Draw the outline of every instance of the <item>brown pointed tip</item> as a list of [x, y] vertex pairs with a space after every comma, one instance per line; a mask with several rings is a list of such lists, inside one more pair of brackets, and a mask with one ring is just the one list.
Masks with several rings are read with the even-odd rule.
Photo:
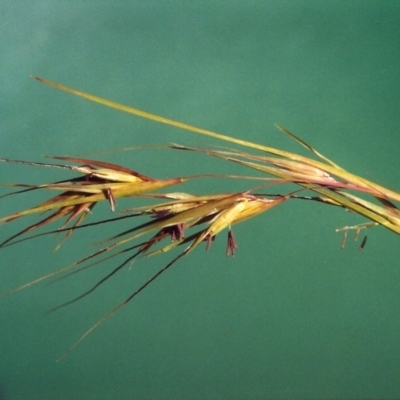
[[41, 82], [43, 82], [43, 79], [39, 77], [34, 75], [30, 75], [30, 77], [37, 80]]

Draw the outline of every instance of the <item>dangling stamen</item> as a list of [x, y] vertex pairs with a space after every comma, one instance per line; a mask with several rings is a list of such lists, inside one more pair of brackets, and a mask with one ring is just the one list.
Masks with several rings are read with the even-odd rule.
[[228, 234], [227, 245], [226, 256], [234, 256], [235, 254], [235, 249], [237, 248], [237, 244], [235, 238], [231, 229], [229, 229]]
[[361, 252], [364, 248], [366, 244], [367, 240], [367, 236], [364, 236], [363, 240], [359, 248], [359, 249]]
[[114, 197], [111, 189], [109, 188], [107, 189], [106, 190], [106, 196], [110, 204], [111, 211], [113, 212], [115, 211], [116, 203], [115, 197]]

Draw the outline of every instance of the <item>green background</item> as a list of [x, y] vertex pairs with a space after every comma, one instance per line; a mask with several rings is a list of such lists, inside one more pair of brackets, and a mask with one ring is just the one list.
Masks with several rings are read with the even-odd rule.
[[[221, 145], [216, 141], [124, 114], [46, 87], [28, 77], [34, 74], [151, 112], [230, 135], [306, 154], [300, 147], [275, 129], [273, 123], [282, 124], [346, 169], [399, 190], [400, 2], [392, 1], [5, 1], [0, 4], [1, 97], [0, 102], [0, 156], [40, 162], [42, 155], [85, 155], [121, 164], [159, 179], [198, 173], [249, 173], [243, 168], [199, 155], [155, 149], [98, 155], [106, 150], [148, 144]], [[340, 249], [341, 236], [334, 228], [365, 222], [360, 216], [318, 204], [292, 201], [234, 228], [239, 247], [235, 258], [225, 258], [225, 234], [220, 235], [207, 254], [201, 247], [177, 264], [144, 291], [134, 301], [90, 335], [62, 363], [54, 360], [101, 316], [115, 306], [171, 258], [169, 254], [134, 263], [86, 299], [49, 315], [46, 311], [89, 288], [116, 264], [110, 262], [51, 285], [41, 284], [0, 300], [0, 399], [387, 399], [400, 397], [400, 278], [398, 237], [382, 228], [371, 229], [364, 252], [350, 237], [345, 250]], [[1, 293], [71, 262], [93, 251], [90, 244], [132, 225], [132, 221], [75, 233], [59, 252], [51, 254], [57, 240], [47, 236], [1, 249], [0, 288]], [[1, 163], [0, 182], [42, 183], [70, 178], [65, 171]], [[203, 193], [249, 188], [250, 182], [199, 180], [175, 190]], [[44, 198], [39, 192], [1, 199], [1, 216], [30, 207]], [[1, 226], [2, 241], [36, 219], [29, 218]], [[106, 204], [95, 208], [93, 220], [109, 216]], [[138, 203], [127, 200], [118, 202], [118, 210]]]

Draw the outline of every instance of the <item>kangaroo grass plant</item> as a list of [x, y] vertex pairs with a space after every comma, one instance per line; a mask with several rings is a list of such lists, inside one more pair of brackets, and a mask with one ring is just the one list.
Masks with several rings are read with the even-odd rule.
[[[400, 212], [396, 202], [400, 202], [400, 194], [349, 172], [324, 156], [304, 141], [278, 124], [277, 128], [313, 153], [313, 158], [224, 135], [159, 116], [97, 97], [39, 77], [33, 78], [53, 87], [118, 110], [237, 145], [244, 150], [230, 149], [219, 150], [189, 147], [175, 144], [167, 146], [174, 151], [189, 151], [201, 153], [265, 173], [266, 177], [226, 175], [226, 178], [241, 178], [245, 180], [259, 180], [258, 186], [249, 187], [246, 191], [212, 194], [193, 194], [181, 192], [166, 192], [165, 189], [193, 179], [200, 179], [202, 175], [164, 179], [151, 178], [128, 168], [106, 162], [77, 157], [50, 157], [59, 164], [21, 161], [1, 158], [0, 161], [27, 165], [62, 169], [75, 174], [73, 178], [52, 183], [37, 185], [22, 183], [3, 184], [18, 189], [1, 197], [37, 190], [56, 192], [49, 200], [25, 210], [0, 218], [0, 223], [7, 223], [27, 215], [49, 213], [46, 217], [18, 232], [0, 244], [2, 248], [22, 241], [21, 236], [58, 220], [62, 221], [58, 229], [46, 233], [65, 233], [64, 240], [77, 230], [125, 218], [145, 217], [145, 222], [135, 224], [127, 230], [111, 237], [98, 244], [100, 248], [84, 258], [0, 295], [5, 296], [55, 276], [67, 276], [115, 257], [125, 257], [114, 269], [84, 293], [55, 309], [68, 305], [88, 295], [136, 258], [155, 256], [177, 248], [182, 250], [148, 280], [121, 303], [102, 317], [81, 336], [59, 359], [63, 358], [96, 328], [123, 307], [178, 260], [191, 252], [204, 242], [207, 251], [220, 231], [227, 230], [226, 256], [234, 256], [237, 244], [232, 228], [236, 224], [256, 216], [289, 200], [317, 201], [332, 206], [343, 208], [368, 218], [363, 224], [338, 228], [336, 232], [343, 232], [342, 249], [345, 245], [348, 231], [354, 230], [356, 241], [361, 230], [380, 225], [400, 235]], [[112, 212], [116, 210], [118, 198], [137, 198], [144, 205], [121, 211], [124, 215], [102, 221], [83, 223], [98, 202], [107, 201]], [[284, 184], [295, 184], [299, 189], [285, 194], [261, 193], [257, 191]], [[367, 239], [365, 235], [358, 249], [363, 250]], [[312, 192], [312, 196], [303, 195], [303, 191]]]

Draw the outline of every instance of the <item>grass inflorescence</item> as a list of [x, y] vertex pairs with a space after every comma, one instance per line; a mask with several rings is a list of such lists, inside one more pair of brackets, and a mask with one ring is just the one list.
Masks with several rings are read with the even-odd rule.
[[[121, 111], [236, 145], [238, 149], [217, 149], [197, 148], [173, 144], [168, 146], [172, 151], [189, 151], [202, 153], [207, 157], [214, 157], [261, 172], [265, 177], [242, 176], [252, 184], [246, 191], [211, 194], [196, 194], [174, 191], [170, 189], [187, 181], [201, 177], [201, 170], [198, 176], [161, 179], [149, 177], [125, 167], [97, 160], [73, 157], [52, 157], [53, 162], [46, 163], [4, 159], [0, 161], [50, 168], [57, 168], [75, 175], [71, 178], [46, 184], [12, 183], [3, 186], [18, 188], [14, 192], [3, 195], [3, 198], [25, 192], [40, 190], [56, 193], [50, 199], [28, 209], [0, 218], [0, 223], [7, 223], [27, 215], [48, 213], [36, 222], [10, 237], [0, 244], [0, 248], [20, 242], [24, 235], [57, 221], [61, 225], [51, 233], [64, 233], [64, 238], [56, 249], [72, 234], [82, 227], [97, 226], [123, 217], [118, 217], [98, 222], [86, 222], [97, 202], [106, 201], [112, 213], [117, 209], [118, 199], [123, 197], [140, 199], [141, 205], [127, 210], [120, 210], [126, 217], [146, 217], [145, 223], [138, 223], [131, 228], [105, 240], [96, 251], [73, 263], [9, 291], [1, 296], [9, 295], [46, 279], [70, 274], [119, 256], [126, 257], [113, 270], [86, 292], [62, 306], [72, 303], [88, 295], [137, 257], [148, 257], [163, 254], [175, 249], [182, 249], [166, 265], [122, 302], [100, 319], [80, 337], [60, 359], [66, 355], [98, 326], [123, 307], [178, 260], [190, 253], [202, 243], [209, 250], [215, 237], [227, 230], [226, 256], [234, 256], [237, 244], [233, 231], [234, 225], [259, 215], [289, 200], [317, 201], [329, 206], [341, 207], [365, 217], [367, 222], [357, 225], [337, 228], [337, 232], [343, 232], [342, 249], [346, 243], [347, 233], [353, 229], [357, 238], [360, 232], [379, 225], [400, 235], [400, 212], [396, 204], [400, 199], [400, 193], [391, 190], [347, 171], [323, 155], [307, 143], [281, 126], [276, 127], [311, 152], [313, 158], [224, 135], [125, 106], [45, 79], [33, 77], [37, 80], [50, 86]], [[287, 193], [259, 193], [272, 187], [284, 188], [285, 183], [298, 188]], [[367, 239], [365, 235], [359, 248], [364, 249]], [[240, 178], [235, 174], [225, 178]], [[254, 179], [259, 180], [259, 184], [254, 187]]]

